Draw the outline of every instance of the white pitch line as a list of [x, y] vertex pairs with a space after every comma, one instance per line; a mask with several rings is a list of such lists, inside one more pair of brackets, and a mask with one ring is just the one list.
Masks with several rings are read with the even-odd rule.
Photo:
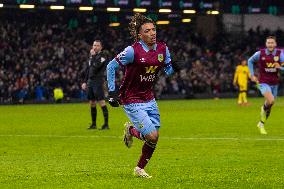
[[[228, 137], [160, 137], [161, 139], [172, 140], [223, 140], [242, 141], [246, 140], [249, 141], [284, 141], [284, 138], [246, 138]], [[78, 135], [73, 135], [67, 136], [69, 135], [28, 135], [22, 134], [24, 135], [0, 135], [0, 137], [35, 137], [58, 138], [114, 138], [119, 139], [123, 137], [121, 136], [102, 136], [94, 135], [90, 136]]]
[[55, 138], [121, 138], [123, 137], [115, 136], [101, 136], [95, 135], [91, 136], [75, 135], [69, 135], [71, 136], [65, 135], [0, 135], [0, 137], [38, 137]]
[[243, 140], [254, 141], [284, 141], [284, 138], [235, 138], [219, 137], [189, 137], [191, 138], [185, 137], [162, 137], [160, 138], [171, 140], [232, 140], [239, 141]]

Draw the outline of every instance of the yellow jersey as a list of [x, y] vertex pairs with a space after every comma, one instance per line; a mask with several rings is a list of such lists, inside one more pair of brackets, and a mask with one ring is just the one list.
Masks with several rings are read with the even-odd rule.
[[234, 83], [239, 84], [239, 85], [242, 84], [247, 84], [248, 80], [250, 73], [249, 75], [249, 70], [248, 66], [238, 65], [235, 72], [234, 79]]

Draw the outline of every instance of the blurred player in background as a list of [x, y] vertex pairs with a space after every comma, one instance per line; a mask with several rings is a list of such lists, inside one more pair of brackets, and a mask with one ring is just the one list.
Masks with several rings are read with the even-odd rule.
[[104, 74], [106, 67], [107, 63], [106, 56], [103, 52], [102, 49], [102, 42], [99, 40], [95, 40], [90, 51], [90, 56], [89, 60], [84, 66], [81, 76], [83, 82], [81, 86], [83, 90], [87, 90], [87, 94], [89, 102], [90, 102], [91, 110], [92, 123], [89, 127], [89, 129], [95, 129], [97, 128], [96, 123], [97, 112], [96, 103], [98, 102], [102, 110], [104, 117], [104, 123], [102, 127], [101, 128], [102, 130], [107, 129], [109, 129], [108, 120], [108, 110], [105, 101], [105, 97], [103, 88], [105, 75]]
[[234, 76], [234, 80], [233, 82], [234, 86], [237, 86], [239, 91], [238, 100], [238, 104], [241, 105], [246, 105], [248, 104], [247, 97], [247, 89], [249, 74], [249, 70], [247, 65], [247, 61], [246, 60], [242, 60], [240, 65], [237, 66]]
[[[277, 45], [275, 36], [270, 36], [266, 38], [266, 48], [256, 52], [253, 56], [249, 58], [248, 63], [250, 73], [252, 81], [257, 83], [257, 85], [262, 95], [264, 96], [265, 100], [264, 104], [261, 108], [260, 120], [257, 126], [259, 129], [261, 134], [267, 134], [266, 129], [265, 131], [264, 125], [269, 116], [276, 97], [278, 92], [279, 78], [279, 70], [284, 70], [281, 66], [281, 63], [283, 67], [284, 58], [284, 54], [279, 49], [275, 49]], [[254, 73], [254, 64], [256, 63], [258, 64], [259, 71], [258, 78]]]
[[[171, 62], [169, 50], [165, 43], [160, 42], [156, 42], [156, 27], [154, 22], [150, 19], [140, 14], [135, 14], [132, 19], [129, 25], [130, 32], [135, 41], [133, 45], [128, 47], [114, 58], [107, 66], [107, 75], [109, 94], [109, 104], [117, 108], [121, 104], [132, 123], [132, 124], [126, 122], [124, 139], [125, 145], [129, 148], [132, 146], [133, 136], [143, 141], [142, 153], [137, 165], [134, 169], [134, 175], [141, 177], [152, 178], [145, 171], [144, 169], [151, 157], [156, 147], [159, 138], [160, 116], [157, 104], [154, 97], [153, 86], [158, 76], [158, 72], [163, 68], [167, 75], [171, 75], [174, 71], [180, 69], [179, 64]], [[119, 97], [116, 91], [115, 84], [115, 72], [120, 67], [124, 68], [124, 77], [119, 90]]]

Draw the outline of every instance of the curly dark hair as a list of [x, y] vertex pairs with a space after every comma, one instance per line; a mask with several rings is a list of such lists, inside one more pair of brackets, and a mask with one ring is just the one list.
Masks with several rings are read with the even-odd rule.
[[276, 41], [277, 40], [275, 36], [268, 36], [267, 35], [266, 40], [269, 39], [274, 39]]
[[133, 17], [132, 15], [131, 22], [129, 24], [129, 28], [131, 36], [135, 41], [136, 41], [140, 40], [138, 38], [139, 30], [140, 30], [142, 25], [146, 23], [152, 23], [156, 26], [155, 22], [152, 19], [145, 16], [139, 13], [136, 13]]

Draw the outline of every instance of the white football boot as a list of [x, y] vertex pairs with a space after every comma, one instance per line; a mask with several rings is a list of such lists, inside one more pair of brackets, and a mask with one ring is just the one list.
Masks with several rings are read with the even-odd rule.
[[145, 170], [138, 167], [135, 167], [134, 170], [134, 175], [138, 177], [147, 178], [152, 178], [152, 176], [148, 175], [145, 171]]

